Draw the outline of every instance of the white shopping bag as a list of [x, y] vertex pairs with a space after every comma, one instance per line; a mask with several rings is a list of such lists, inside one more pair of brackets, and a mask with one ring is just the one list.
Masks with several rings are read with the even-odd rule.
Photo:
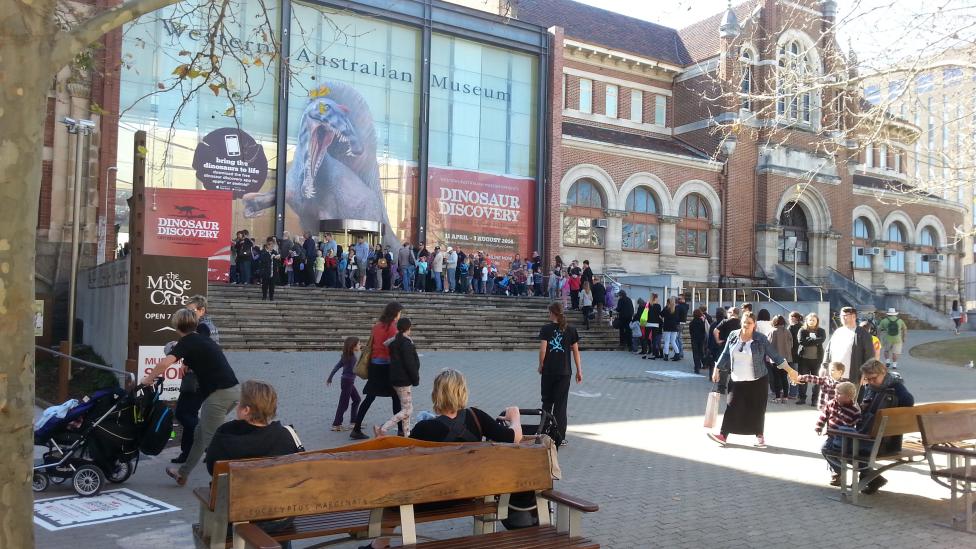
[[716, 421], [721, 396], [720, 393], [714, 391], [709, 393], [707, 398], [704, 422], [704, 428], [714, 428]]

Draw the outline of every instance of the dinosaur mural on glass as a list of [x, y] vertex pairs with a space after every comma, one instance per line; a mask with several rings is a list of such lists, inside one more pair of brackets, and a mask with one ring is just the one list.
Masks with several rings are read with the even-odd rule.
[[[286, 175], [285, 203], [297, 214], [302, 231], [318, 233], [320, 219], [355, 219], [379, 222], [383, 225], [383, 242], [396, 249], [400, 242], [391, 229], [380, 185], [379, 168], [376, 156], [376, 134], [372, 116], [365, 100], [353, 87], [334, 81], [312, 91], [299, 123], [298, 142], [293, 158]], [[262, 211], [275, 206], [275, 191], [260, 193], [248, 193], [243, 198], [245, 217], [256, 217]]]

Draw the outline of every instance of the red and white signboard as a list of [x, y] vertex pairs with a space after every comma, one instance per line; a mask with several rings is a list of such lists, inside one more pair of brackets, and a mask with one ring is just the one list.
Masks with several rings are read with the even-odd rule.
[[229, 277], [233, 193], [228, 191], [190, 190], [154, 188], [146, 190], [147, 198], [144, 253], [149, 255], [208, 258], [208, 281], [228, 281]]
[[465, 252], [485, 251], [492, 261], [506, 269], [517, 252], [524, 257], [533, 252], [535, 228], [535, 180], [466, 170], [432, 167], [428, 171], [428, 242], [440, 242], [454, 246], [461, 246]]
[[[163, 374], [164, 380], [160, 400], [171, 401], [178, 400], [180, 388], [184, 374], [182, 359], [176, 363], [168, 367]], [[151, 372], [154, 367], [165, 357], [164, 346], [140, 346], [139, 350], [138, 367], [140, 372], [138, 378], [140, 379]]]

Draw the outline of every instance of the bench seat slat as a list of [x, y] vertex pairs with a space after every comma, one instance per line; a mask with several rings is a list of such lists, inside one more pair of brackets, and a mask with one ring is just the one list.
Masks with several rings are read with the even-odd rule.
[[558, 533], [554, 527], [543, 527], [539, 528], [529, 528], [511, 531], [427, 542], [405, 546], [429, 549], [542, 549], [554, 548], [593, 549], [599, 548], [599, 544], [584, 538], [572, 538], [567, 534]]
[[976, 482], [976, 466], [969, 467], [969, 473], [966, 472], [966, 467], [959, 467], [938, 469], [932, 472], [934, 476], [972, 482]]

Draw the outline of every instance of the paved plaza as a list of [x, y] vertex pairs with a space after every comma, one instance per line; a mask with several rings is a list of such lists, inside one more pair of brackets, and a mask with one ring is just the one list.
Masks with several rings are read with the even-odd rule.
[[[871, 508], [854, 507], [830, 499], [838, 490], [827, 485], [829, 474], [819, 452], [822, 441], [814, 432], [815, 409], [808, 406], [770, 404], [766, 424], [767, 450], [753, 449], [751, 437], [732, 437], [730, 448], [721, 448], [706, 438], [701, 421], [709, 385], [702, 377], [668, 377], [667, 370], [691, 373], [690, 362], [647, 361], [621, 352], [584, 352], [584, 383], [571, 389], [569, 445], [559, 452], [564, 477], [557, 488], [600, 504], [600, 512], [583, 517], [584, 532], [609, 548], [791, 547], [970, 548], [976, 543], [975, 537], [935, 525], [946, 519], [948, 491], [930, 480], [925, 463], [887, 473], [888, 485], [876, 495], [862, 498]], [[177, 512], [51, 532], [36, 527], [38, 548], [100, 548], [193, 547], [190, 525], [197, 520], [197, 505], [189, 487], [205, 485], [209, 479], [204, 466], [197, 467], [186, 488], [178, 488], [162, 471], [179, 449], [171, 447], [158, 457], [144, 459], [125, 487], [180, 508]], [[279, 418], [295, 426], [308, 449], [339, 446], [349, 442], [348, 434], [329, 431], [338, 396], [338, 383], [327, 389], [324, 381], [339, 353], [229, 353], [239, 379], [260, 378], [276, 384], [280, 399]], [[539, 403], [535, 352], [456, 352], [422, 353], [421, 386], [415, 389], [415, 410], [427, 410], [432, 377], [445, 366], [465, 371], [471, 390], [471, 404], [494, 414], [509, 405], [536, 407]], [[899, 361], [900, 371], [918, 402], [976, 399], [976, 370], [921, 362], [907, 356]], [[444, 537], [470, 533], [470, 520], [418, 526], [420, 536]], [[366, 422], [378, 425], [390, 415], [389, 399], [379, 399], [370, 411]], [[912, 345], [952, 337], [944, 332], [912, 332]], [[72, 494], [69, 487], [53, 487], [41, 497]], [[295, 544], [306, 548], [324, 540]], [[336, 547], [357, 547], [352, 541]]]

